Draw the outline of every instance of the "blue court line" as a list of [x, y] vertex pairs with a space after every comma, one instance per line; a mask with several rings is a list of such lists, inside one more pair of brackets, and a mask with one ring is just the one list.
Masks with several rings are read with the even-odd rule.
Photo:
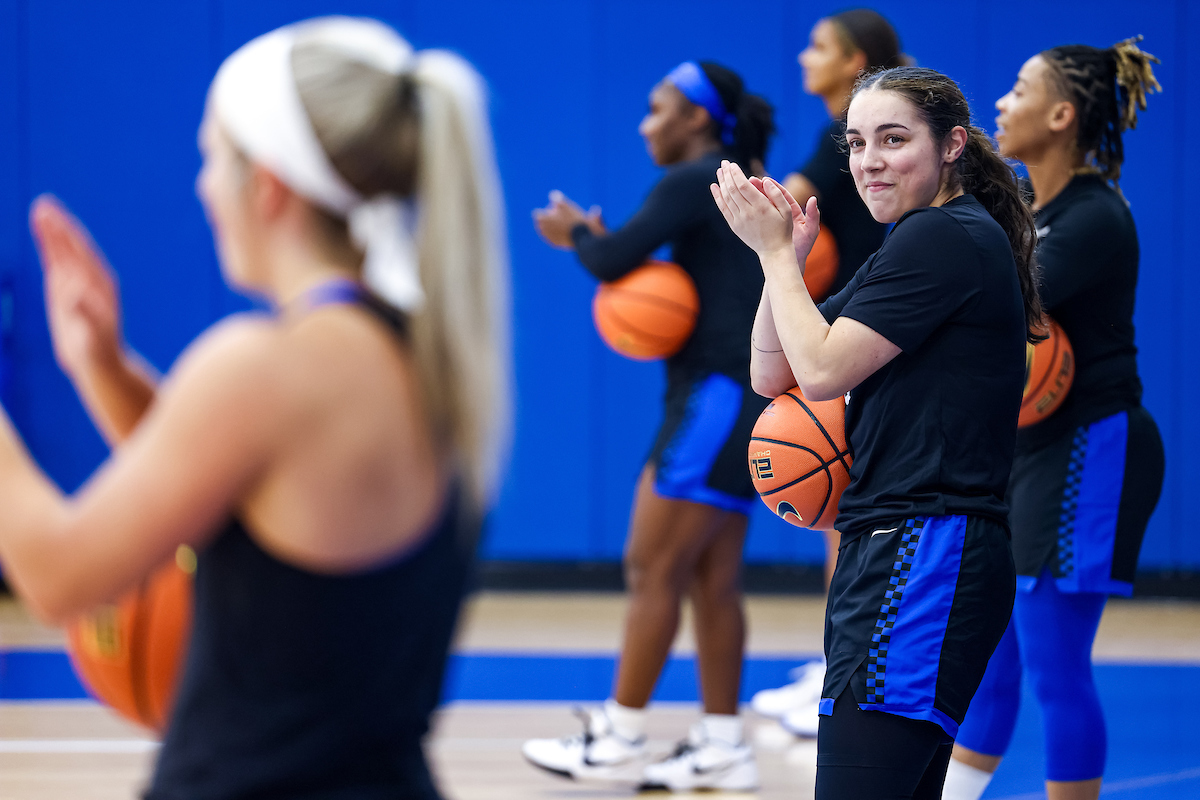
[[[1200, 768], [1170, 773], [1147, 776], [1103, 783], [1100, 794], [1105, 796], [1153, 787], [1169, 785], [1200, 778]], [[1045, 800], [1047, 796], [1044, 791], [1007, 796], [995, 800]], [[1172, 798], [1180, 796], [1172, 794]]]
[[[444, 694], [445, 701], [536, 701], [583, 702], [604, 700], [610, 691], [615, 662], [613, 655], [585, 654], [473, 653], [452, 655], [448, 663]], [[18, 701], [87, 699], [88, 695], [76, 677], [65, 654], [60, 651], [0, 650], [0, 700]], [[694, 701], [697, 696], [694, 659], [690, 657], [670, 658], [654, 697], [660, 701]], [[744, 670], [743, 700], [747, 700], [757, 689], [786, 684], [789, 670], [799, 662], [795, 658], [752, 659], [747, 660]]]
[[[1200, 716], [1200, 665], [1126, 664], [1100, 664], [1095, 667], [1096, 680], [1108, 723], [1108, 763], [1103, 794], [1125, 800], [1200, 800], [1200, 753], [1195, 729]], [[570, 702], [599, 702], [609, 695], [616, 660], [612, 654], [526, 653], [470, 653], [453, 655], [448, 665], [444, 695], [446, 701]], [[87, 697], [62, 651], [0, 650], [0, 701], [79, 700]], [[1044, 764], [1040, 710], [1026, 690], [1012, 746], [984, 797], [1008, 800], [1033, 800], [1043, 797]], [[692, 657], [671, 658], [654, 694], [657, 701], [695, 702], [697, 696], [695, 663]], [[800, 658], [751, 658], [745, 662], [742, 695], [747, 700], [756, 690], [783, 685]], [[564, 716], [565, 731], [573, 724]]]

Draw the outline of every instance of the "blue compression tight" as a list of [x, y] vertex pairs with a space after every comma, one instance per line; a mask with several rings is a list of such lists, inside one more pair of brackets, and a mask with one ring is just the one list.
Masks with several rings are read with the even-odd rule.
[[956, 740], [962, 746], [985, 755], [1003, 755], [1011, 742], [1020, 703], [1022, 669], [1042, 710], [1048, 781], [1083, 781], [1103, 776], [1106, 757], [1106, 735], [1103, 714], [1092, 673], [1091, 648], [1108, 595], [1097, 593], [1060, 593], [1052, 576], [1044, 573], [1031, 592], [1017, 591], [1011, 624], [990, 660], [982, 682], [971, 703]]

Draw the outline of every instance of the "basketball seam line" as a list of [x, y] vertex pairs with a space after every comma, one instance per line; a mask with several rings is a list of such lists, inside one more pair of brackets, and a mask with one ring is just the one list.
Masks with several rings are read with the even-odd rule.
[[1047, 370], [1036, 387], [1032, 388], [1022, 401], [1022, 410], [1024, 410], [1026, 402], [1032, 401], [1036, 402], [1037, 397], [1050, 379], [1051, 375], [1057, 372], [1053, 367], [1058, 361], [1060, 346], [1060, 341], [1058, 337], [1054, 337], [1053, 342], [1054, 348], [1051, 354], [1049, 363], [1051, 368]]
[[[808, 473], [797, 478], [783, 485], [766, 491], [760, 491], [759, 494], [764, 497], [777, 493], [809, 478], [824, 470], [826, 473], [830, 473], [830, 467], [841, 459], [837, 459], [830, 461], [825, 461], [820, 455], [810, 448], [799, 445], [790, 445], [800, 450], [807, 452], [817, 458], [821, 465]], [[829, 474], [830, 482], [832, 488], [832, 475]], [[758, 439], [761, 441], [771, 441], [767, 440]], [[828, 495], [825, 502], [828, 503]]]
[[[631, 322], [617, 311], [611, 307], [611, 303], [606, 303], [606, 312], [611, 315], [613, 319], [640, 335], [658, 341], [655, 343], [667, 344], [671, 344], [675, 342], [678, 337], [665, 336], [660, 334], [651, 333]], [[690, 338], [690, 335], [683, 340], [686, 344], [687, 339]]]
[[807, 405], [790, 392], [786, 392], [786, 396], [792, 399], [805, 411], [817, 427], [838, 456], [838, 460], [841, 461], [848, 474], [850, 470], [850, 465], [846, 463], [844, 456], [841, 453], [840, 449], [825, 429], [824, 426]]
[[130, 673], [134, 704], [143, 721], [150, 723], [154, 727], [158, 727], [159, 721], [153, 715], [150, 708], [151, 700], [149, 696], [149, 679], [145, 667], [149, 622], [144, 618], [150, 613], [149, 604], [145, 597], [148, 584], [144, 583], [138, 591], [134, 618], [130, 633], [130, 654], [131, 660]]
[[683, 304], [646, 292], [622, 288], [615, 290], [622, 294], [648, 302], [672, 310], [677, 310], [694, 319], [698, 316], [698, 312]]

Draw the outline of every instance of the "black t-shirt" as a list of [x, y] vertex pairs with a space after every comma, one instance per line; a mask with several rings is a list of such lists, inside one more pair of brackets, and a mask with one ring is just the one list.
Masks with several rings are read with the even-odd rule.
[[1078, 175], [1036, 215], [1039, 240], [1036, 254], [1042, 270], [1041, 293], [1044, 309], [1062, 328], [1074, 350], [1075, 376], [1064, 404], [1048, 419], [1020, 432], [1017, 445], [1022, 449], [1035, 449], [1077, 427], [1141, 405], [1142, 387], [1137, 370], [1133, 318], [1139, 262], [1139, 248], [1134, 221], [1126, 202], [1098, 175]]
[[835, 240], [839, 258], [838, 274], [826, 295], [831, 296], [842, 289], [871, 255], [882, 245], [888, 226], [874, 220], [858, 192], [848, 167], [848, 155], [841, 145], [844, 136], [845, 120], [833, 120], [818, 138], [816, 148], [809, 160], [798, 172], [810, 181], [818, 192], [822, 225], [827, 228]]
[[747, 385], [749, 380], [750, 336], [764, 281], [757, 255], [733, 233], [713, 199], [709, 187], [713, 183], [723, 155], [713, 154], [671, 167], [650, 193], [639, 210], [620, 228], [598, 237], [581, 224], [571, 232], [580, 261], [598, 280], [612, 281], [628, 273], [664, 244], [671, 244], [671, 260], [679, 264], [694, 279], [699, 295], [699, 314], [694, 332], [681, 351], [667, 360], [668, 379], [673, 383], [716, 371]]
[[922, 515], [966, 514], [990, 517], [1007, 524], [1006, 488], [1015, 445], [1016, 423], [1023, 389], [1026, 333], [1023, 303], [1011, 249], [1005, 233], [973, 196], [965, 195], [937, 208], [919, 208], [901, 217], [878, 252], [865, 263], [846, 288], [819, 307], [829, 323], [841, 315], [860, 321], [904, 351], [850, 392], [845, 428], [853, 456], [850, 484], [842, 495], [835, 527], [847, 538], [867, 533], [874, 525]]

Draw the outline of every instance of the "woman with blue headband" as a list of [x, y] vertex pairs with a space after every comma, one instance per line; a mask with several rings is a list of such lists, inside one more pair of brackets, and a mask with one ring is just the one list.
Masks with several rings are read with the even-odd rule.
[[[596, 210], [587, 213], [557, 192], [548, 207], [534, 212], [536, 228], [551, 245], [575, 251], [586, 269], [601, 280], [613, 280], [631, 271], [663, 245], [694, 280], [701, 300], [694, 334], [680, 352], [668, 359], [664, 420], [637, 488], [625, 556], [625, 574], [631, 597], [613, 695], [603, 707], [587, 714], [582, 736], [527, 741], [523, 754], [536, 766], [570, 778], [624, 781], [679, 790], [702, 789], [750, 790], [758, 785], [757, 767], [743, 738], [738, 703], [745, 630], [740, 589], [741, 557], [749, 511], [757, 501], [744, 461], [751, 430], [766, 401], [749, 388], [749, 336], [764, 281], [754, 253], [733, 235], [712, 202], [707, 185], [722, 159], [734, 160], [760, 175], [772, 126], [772, 110], [765, 100], [745, 92], [740, 78], [729, 69], [707, 62], [684, 62], [652, 89], [649, 110], [638, 128], [655, 163], [668, 169], [641, 207], [621, 228], [607, 232]], [[659, 763], [647, 764], [645, 711], [678, 629], [681, 601], [688, 594], [693, 604], [704, 716], [672, 756]]]

